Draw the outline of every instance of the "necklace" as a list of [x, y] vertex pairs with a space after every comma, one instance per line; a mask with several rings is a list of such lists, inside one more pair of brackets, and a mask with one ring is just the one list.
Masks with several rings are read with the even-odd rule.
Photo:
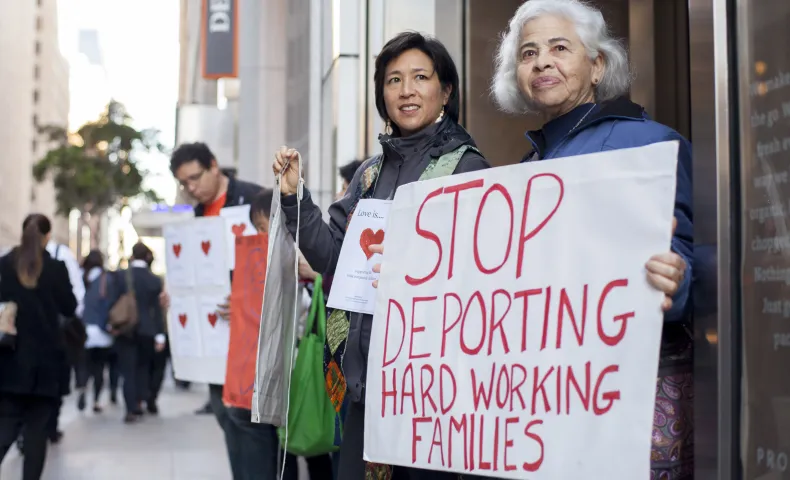
[[576, 130], [591, 112], [596, 108], [597, 104], [593, 104], [592, 106], [585, 114], [569, 132], [568, 131], [569, 134]]
[[[566, 135], [566, 137], [575, 131], [582, 123], [587, 117], [597, 106], [597, 104], [593, 104], [592, 106], [585, 114]], [[529, 157], [528, 157], [527, 161], [532, 161], [539, 157], [539, 152], [535, 149]]]

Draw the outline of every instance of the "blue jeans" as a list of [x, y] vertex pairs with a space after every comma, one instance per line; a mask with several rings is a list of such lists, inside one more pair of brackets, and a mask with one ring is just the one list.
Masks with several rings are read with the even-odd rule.
[[[234, 480], [278, 480], [282, 464], [282, 452], [279, 447], [279, 441], [276, 427], [270, 424], [254, 423], [250, 421], [251, 415], [250, 410], [231, 407], [225, 409], [231, 426], [231, 431], [226, 433], [226, 438]], [[298, 480], [298, 468], [295, 461], [286, 462], [284, 480]]]

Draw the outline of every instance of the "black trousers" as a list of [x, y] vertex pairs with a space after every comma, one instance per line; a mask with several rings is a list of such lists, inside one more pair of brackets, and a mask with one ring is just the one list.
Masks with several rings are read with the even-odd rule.
[[0, 464], [24, 427], [25, 434], [25, 453], [23, 463], [23, 480], [40, 480], [43, 471], [46, 457], [49, 432], [48, 431], [48, 424], [54, 416], [57, 399], [49, 397], [0, 393]]
[[[121, 337], [117, 338], [115, 346], [118, 352], [120, 372], [123, 379], [123, 392], [127, 415], [140, 413], [140, 403], [146, 401], [150, 401], [152, 393], [156, 393], [157, 387], [153, 381], [154, 361], [155, 357], [154, 338], [146, 336], [136, 336], [132, 338]], [[161, 378], [158, 385], [161, 386]]]
[[161, 352], [154, 351], [152, 361], [150, 367], [150, 380], [147, 401], [149, 402], [156, 403], [164, 381], [167, 363], [170, 355], [169, 348], [169, 340], [166, 344], [165, 349]]
[[112, 347], [106, 348], [93, 348], [87, 349], [83, 360], [77, 370], [77, 388], [82, 389], [87, 387], [88, 381], [92, 379], [93, 385], [93, 394], [94, 404], [98, 403], [104, 384], [104, 375], [105, 369], [109, 369], [110, 392], [113, 393], [117, 391], [119, 377], [117, 361], [117, 355]]

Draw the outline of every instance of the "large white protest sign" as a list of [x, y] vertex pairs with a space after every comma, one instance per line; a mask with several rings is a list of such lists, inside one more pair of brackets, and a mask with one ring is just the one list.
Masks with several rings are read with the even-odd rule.
[[379, 463], [477, 474], [499, 478], [542, 479], [636, 479], [648, 477], [656, 379], [663, 317], [661, 307], [663, 295], [647, 284], [645, 264], [652, 255], [669, 250], [675, 193], [677, 142], [669, 142], [645, 147], [504, 167], [401, 186], [390, 210], [383, 265], [372, 330], [366, 390], [365, 459]]
[[381, 254], [374, 254], [370, 249], [370, 245], [383, 244], [387, 222], [387, 215], [392, 202], [383, 200], [369, 199], [362, 199], [358, 203], [346, 233], [337, 264], [327, 305], [330, 308], [373, 315], [377, 291], [371, 283], [379, 276], [372, 271], [374, 265], [380, 262]]
[[171, 300], [168, 318], [168, 328], [175, 377], [181, 380], [223, 384], [225, 379], [228, 342], [228, 329], [225, 320], [219, 319], [215, 312], [217, 305], [225, 299], [230, 291], [230, 271], [226, 257], [225, 219], [218, 217], [203, 217], [167, 225], [163, 229], [166, 246], [166, 281]]

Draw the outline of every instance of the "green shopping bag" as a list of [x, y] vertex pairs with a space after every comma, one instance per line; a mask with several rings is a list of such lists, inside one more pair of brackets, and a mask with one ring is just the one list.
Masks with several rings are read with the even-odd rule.
[[336, 444], [336, 423], [337, 413], [326, 390], [323, 366], [324, 346], [326, 338], [326, 316], [321, 275], [315, 279], [312, 302], [306, 325], [305, 334], [299, 344], [291, 379], [287, 423], [287, 445], [285, 427], [278, 428], [279, 442], [287, 452], [299, 456], [310, 457], [336, 451], [340, 448]]

